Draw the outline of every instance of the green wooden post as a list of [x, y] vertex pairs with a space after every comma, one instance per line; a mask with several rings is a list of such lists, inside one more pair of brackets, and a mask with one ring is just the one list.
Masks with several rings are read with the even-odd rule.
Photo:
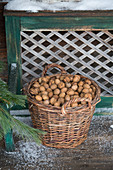
[[[9, 74], [9, 78], [8, 87], [10, 92], [11, 90], [11, 92], [16, 94], [17, 84], [17, 76], [18, 78], [17, 71], [17, 64], [16, 63], [12, 63], [10, 66]], [[9, 151], [10, 151], [10, 152], [15, 150], [14, 142], [13, 138], [13, 134], [12, 129], [9, 129], [9, 130], [5, 136], [4, 135], [6, 150]], [[10, 110], [8, 110], [9, 112], [10, 115]]]
[[[21, 73], [20, 68], [21, 64], [20, 55], [20, 21], [19, 17], [5, 17], [6, 34], [7, 52], [8, 70], [9, 74], [8, 81], [9, 90], [14, 93], [20, 94], [21, 84], [21, 79], [20, 81], [21, 75], [20, 75]], [[14, 145], [13, 134], [12, 129], [9, 129], [9, 130], [5, 136], [4, 135], [6, 150], [9, 151], [14, 151], [15, 149]], [[17, 65], [19, 65], [19, 66], [17, 69]], [[17, 75], [18, 73], [18, 77]], [[18, 89], [17, 87], [18, 85]]]
[[20, 17], [18, 17], [6, 16], [5, 19], [6, 35], [7, 51], [7, 56], [8, 66], [8, 70], [10, 70], [10, 65], [13, 63], [17, 63], [18, 67], [18, 71], [17, 86], [18, 87], [16, 92], [17, 94], [21, 94], [22, 83], [21, 74], [22, 76], [21, 69], [21, 65], [20, 48]]
[[11, 152], [15, 150], [14, 142], [13, 138], [13, 134], [12, 129], [9, 129], [9, 130], [5, 136], [4, 135], [5, 143], [6, 151]]
[[102, 96], [101, 98], [101, 102], [97, 104], [97, 106], [95, 107], [100, 108], [113, 108], [113, 97], [112, 96], [110, 97], [111, 96], [107, 97]]

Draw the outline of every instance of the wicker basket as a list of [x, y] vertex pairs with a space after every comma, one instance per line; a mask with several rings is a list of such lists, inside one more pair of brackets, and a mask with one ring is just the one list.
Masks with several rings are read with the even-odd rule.
[[[34, 80], [33, 80], [28, 84], [26, 88], [26, 92], [28, 96], [29, 106], [29, 111], [30, 111], [33, 124], [34, 128], [42, 129], [43, 130], [47, 132], [47, 133], [43, 138], [42, 143], [47, 146], [51, 147], [60, 148], [73, 148], [80, 144], [84, 141], [86, 140], [90, 125], [91, 120], [95, 109], [95, 105], [100, 101], [100, 89], [98, 85], [93, 81], [91, 79], [92, 84], [96, 87], [96, 95], [92, 102], [88, 99], [84, 98], [77, 98], [66, 103], [62, 107], [57, 107], [49, 105], [48, 106], [43, 104], [42, 104], [35, 99], [33, 99], [29, 92], [29, 90], [33, 83], [38, 80], [38, 78]], [[66, 74], [66, 76], [73, 76], [71, 75], [66, 73], [66, 71], [60, 66], [56, 64], [51, 64], [47, 66], [44, 68], [42, 76], [45, 76], [46, 73], [49, 68], [53, 67], [57, 67], [61, 70], [61, 74]], [[89, 105], [84, 105], [81, 107], [68, 107], [67, 109], [67, 104], [68, 104], [74, 101], [87, 101]], [[55, 75], [50, 75], [52, 76], [50, 77], [60, 75], [58, 74], [53, 74]], [[81, 78], [87, 78], [82, 76], [81, 76]]]

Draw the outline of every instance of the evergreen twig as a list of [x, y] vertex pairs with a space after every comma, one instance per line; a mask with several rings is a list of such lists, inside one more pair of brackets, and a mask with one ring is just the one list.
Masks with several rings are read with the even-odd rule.
[[[37, 144], [41, 143], [42, 134], [43, 135], [46, 133], [41, 130], [37, 129], [35, 129], [18, 120], [11, 115], [9, 114], [8, 109], [15, 105], [19, 105], [23, 107], [25, 106], [26, 96], [24, 95], [16, 95], [12, 93], [8, 90], [8, 87], [6, 83], [1, 79], [0, 80], [0, 140], [2, 139], [5, 134], [7, 134], [9, 129], [13, 129], [16, 134], [24, 139], [29, 140], [35, 141]], [[0, 72], [2, 68], [1, 67], [2, 64], [0, 64]]]

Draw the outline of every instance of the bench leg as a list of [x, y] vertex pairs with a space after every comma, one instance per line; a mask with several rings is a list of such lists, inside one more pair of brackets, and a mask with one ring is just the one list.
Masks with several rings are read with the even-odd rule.
[[15, 150], [14, 142], [13, 137], [12, 129], [9, 129], [9, 132], [4, 136], [5, 142], [6, 151], [11, 152]]
[[[9, 78], [8, 83], [9, 91], [13, 92], [11, 93], [16, 93], [17, 81], [17, 64], [15, 63], [11, 63], [9, 69]], [[13, 138], [13, 134], [12, 129], [9, 129], [8, 133], [4, 136], [5, 142], [6, 151], [10, 152], [15, 150], [14, 142]], [[9, 113], [10, 115], [10, 111], [9, 109]]]

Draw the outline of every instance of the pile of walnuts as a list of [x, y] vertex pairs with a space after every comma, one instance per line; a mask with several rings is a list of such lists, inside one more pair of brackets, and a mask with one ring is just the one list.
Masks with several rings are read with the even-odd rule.
[[[96, 89], [95, 87], [89, 79], [85, 78], [81, 78], [81, 76], [79, 75], [58, 75], [56, 76], [48, 76], [39, 78], [38, 80], [33, 83], [30, 89], [30, 93], [32, 96], [34, 98], [41, 103], [45, 104], [46, 105], [50, 105], [60, 107], [66, 102], [74, 98], [80, 97], [83, 98], [88, 98], [92, 101], [95, 97]], [[68, 107], [75, 107], [80, 106], [86, 104], [86, 102], [73, 102], [75, 103], [71, 103]]]

